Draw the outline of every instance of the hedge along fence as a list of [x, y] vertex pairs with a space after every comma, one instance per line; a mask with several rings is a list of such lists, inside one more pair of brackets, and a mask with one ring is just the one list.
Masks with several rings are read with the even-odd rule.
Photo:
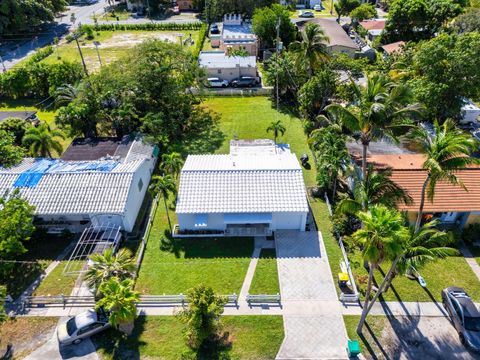
[[196, 46], [193, 53], [195, 60], [197, 60], [202, 49], [208, 32], [208, 25], [205, 23], [203, 23], [200, 29], [198, 40], [196, 44]]
[[82, 30], [85, 29], [90, 28], [94, 31], [125, 31], [132, 30], [155, 31], [185, 30], [200, 30], [206, 24], [199, 22], [190, 22], [188, 23], [154, 23], [132, 24], [108, 24], [86, 25], [82, 25]]

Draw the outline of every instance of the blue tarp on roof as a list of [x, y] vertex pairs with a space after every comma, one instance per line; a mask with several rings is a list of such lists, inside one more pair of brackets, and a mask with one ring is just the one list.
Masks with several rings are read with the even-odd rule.
[[45, 173], [72, 173], [86, 171], [110, 172], [120, 163], [116, 161], [95, 161], [75, 163], [76, 162], [67, 162], [59, 160], [47, 159], [37, 159], [33, 166], [19, 175], [13, 186], [16, 187], [35, 187], [40, 181]]

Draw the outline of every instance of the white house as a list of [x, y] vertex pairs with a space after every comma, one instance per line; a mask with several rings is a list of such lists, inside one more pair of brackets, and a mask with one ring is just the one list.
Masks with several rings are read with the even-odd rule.
[[206, 70], [207, 77], [218, 77], [230, 81], [241, 76], [257, 77], [256, 56], [250, 56], [243, 57], [239, 56], [229, 56], [222, 52], [217, 52], [213, 51], [211, 52], [201, 52], [199, 56], [199, 65]]
[[189, 155], [181, 172], [179, 189], [176, 208], [179, 234], [188, 234], [216, 232], [228, 236], [240, 236], [267, 235], [276, 230], [285, 229], [305, 230], [307, 215], [309, 211], [301, 167], [295, 155], [291, 153], [288, 145], [276, 145], [270, 140], [237, 141], [231, 140], [230, 154], [222, 155]]
[[[156, 162], [157, 148], [144, 144], [140, 139], [119, 141], [117, 145], [118, 154], [113, 153], [97, 160], [74, 161], [59, 159], [27, 158], [19, 165], [9, 169], [0, 169], [0, 194], [8, 194], [16, 190], [31, 204], [35, 206], [35, 225], [61, 230], [68, 229], [73, 232], [81, 232], [85, 227], [106, 224], [119, 227], [128, 232], [132, 231], [150, 181], [151, 174]], [[67, 150], [67, 154], [87, 157], [93, 152], [95, 156], [102, 152], [94, 145], [77, 145], [71, 147], [80, 146], [80, 149]]]
[[461, 117], [460, 123], [465, 124], [472, 123], [476, 123], [479, 121], [480, 117], [480, 107], [470, 100], [464, 98], [464, 102], [461, 109], [462, 115], [462, 119]]
[[219, 48], [225, 52], [229, 48], [237, 50], [242, 49], [247, 51], [251, 56], [256, 56], [258, 52], [258, 37], [253, 33], [251, 24], [244, 21], [241, 15], [237, 14], [225, 14], [223, 18], [223, 23], [219, 24], [220, 34], [210, 34], [211, 46], [214, 48]]

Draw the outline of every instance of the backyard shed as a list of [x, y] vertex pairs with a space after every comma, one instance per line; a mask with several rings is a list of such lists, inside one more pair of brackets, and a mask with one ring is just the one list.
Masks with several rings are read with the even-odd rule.
[[288, 145], [275, 145], [271, 140], [257, 140], [253, 141], [232, 141], [230, 154], [222, 155], [189, 155], [180, 174], [180, 184], [176, 209], [180, 233], [205, 233], [205, 231], [218, 231], [230, 236], [268, 235], [273, 231], [282, 229], [305, 230], [308, 211], [308, 205], [301, 167], [295, 155], [291, 153]]

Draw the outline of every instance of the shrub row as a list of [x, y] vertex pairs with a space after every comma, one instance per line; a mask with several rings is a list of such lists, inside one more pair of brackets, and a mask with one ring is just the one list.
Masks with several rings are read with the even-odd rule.
[[26, 64], [31, 64], [39, 62], [42, 60], [46, 58], [54, 52], [53, 46], [49, 45], [47, 46], [36, 51], [32, 56], [27, 59]]
[[203, 23], [200, 29], [198, 41], [197, 40], [196, 46], [193, 53], [195, 59], [198, 59], [198, 57], [203, 47], [208, 30], [208, 25], [204, 23]]
[[192, 22], [188, 23], [154, 23], [132, 24], [108, 24], [86, 25], [81, 26], [84, 32], [88, 27], [95, 31], [117, 31], [138, 30], [151, 31], [174, 30], [200, 30], [204, 24], [200, 22]]

